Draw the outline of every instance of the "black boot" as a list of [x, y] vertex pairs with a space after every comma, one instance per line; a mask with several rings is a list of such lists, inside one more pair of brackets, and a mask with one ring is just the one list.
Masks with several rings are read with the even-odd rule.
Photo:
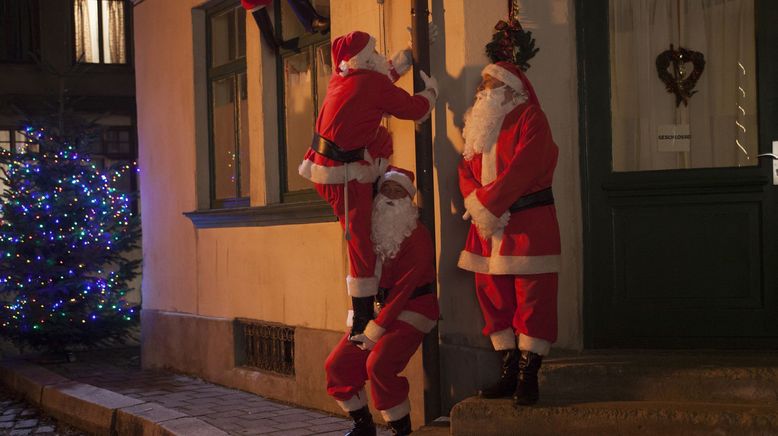
[[352, 297], [353, 321], [350, 336], [351, 338], [355, 335], [363, 333], [369, 321], [374, 318], [374, 303], [375, 297], [371, 296], [369, 297]]
[[499, 398], [508, 397], [516, 391], [517, 381], [517, 377], [519, 370], [519, 351], [515, 349], [500, 351], [503, 353], [502, 364], [502, 372], [499, 380], [493, 385], [486, 387], [479, 391], [479, 396], [483, 398]]
[[529, 351], [522, 350], [519, 365], [519, 369], [518, 382], [514, 396], [514, 401], [515, 405], [531, 405], [537, 403], [539, 398], [538, 373], [542, 363], [543, 356]]
[[393, 435], [400, 436], [408, 435], [412, 433], [410, 416], [409, 414], [397, 420], [388, 422]]
[[344, 435], [347, 436], [376, 436], [376, 428], [367, 405], [362, 408], [354, 411], [350, 411], [349, 414], [354, 421], [354, 428]]

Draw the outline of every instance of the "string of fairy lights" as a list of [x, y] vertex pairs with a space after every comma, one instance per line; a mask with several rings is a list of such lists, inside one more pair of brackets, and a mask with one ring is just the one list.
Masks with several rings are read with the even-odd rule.
[[132, 197], [116, 188], [119, 181], [138, 168], [135, 162], [100, 169], [83, 151], [77, 138], [57, 138], [43, 128], [27, 127], [24, 132], [30, 143], [40, 144], [40, 151], [0, 150], [0, 161], [4, 162], [3, 177], [7, 186], [0, 203], [0, 290], [6, 297], [0, 308], [0, 328], [28, 332], [106, 321], [134, 321], [137, 317], [137, 308], [125, 299], [129, 281], [136, 275], [137, 261], [127, 261], [124, 255], [135, 246], [140, 229], [132, 211]]

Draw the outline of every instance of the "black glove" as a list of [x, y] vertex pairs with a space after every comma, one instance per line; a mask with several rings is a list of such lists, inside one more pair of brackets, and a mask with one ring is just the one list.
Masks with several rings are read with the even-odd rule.
[[349, 337], [351, 337], [363, 333], [370, 320], [374, 319], [374, 296], [368, 297], [352, 297], [353, 321], [351, 331]]

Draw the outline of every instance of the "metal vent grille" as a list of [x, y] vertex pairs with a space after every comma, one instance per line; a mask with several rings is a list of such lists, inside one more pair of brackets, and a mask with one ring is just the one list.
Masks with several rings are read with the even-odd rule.
[[238, 363], [244, 366], [248, 366], [289, 376], [294, 376], [294, 328], [282, 325], [246, 319], [236, 319], [237, 347]]

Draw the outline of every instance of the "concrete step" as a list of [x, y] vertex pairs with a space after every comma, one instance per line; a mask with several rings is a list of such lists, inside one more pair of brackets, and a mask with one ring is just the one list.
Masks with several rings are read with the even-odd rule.
[[543, 401], [536, 406], [515, 408], [511, 400], [485, 400], [472, 397], [457, 404], [451, 412], [451, 434], [455, 436], [528, 435], [682, 435], [686, 436], [731, 435], [778, 435], [778, 407], [770, 405], [691, 402], [658, 402], [646, 401], [588, 402]]
[[714, 402], [743, 404], [778, 405], [778, 353], [718, 351], [647, 351], [643, 352], [586, 352], [581, 354], [555, 355], [545, 360], [540, 373], [541, 395], [552, 400], [599, 402], [619, 401]]

